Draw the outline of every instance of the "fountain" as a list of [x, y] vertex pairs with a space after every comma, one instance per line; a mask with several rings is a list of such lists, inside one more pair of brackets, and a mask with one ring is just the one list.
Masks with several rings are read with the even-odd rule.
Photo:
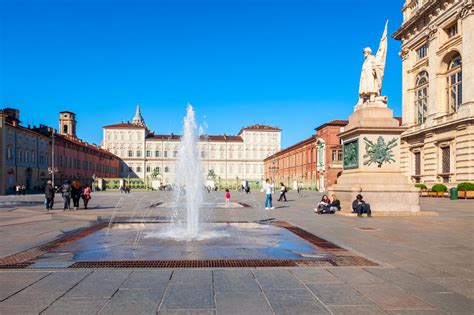
[[[165, 192], [148, 193], [140, 198], [129, 195], [121, 198], [112, 212], [110, 221], [101, 222], [80, 233], [81, 237], [72, 236], [73, 241], [60, 241], [58, 245], [54, 243], [42, 248], [48, 248], [47, 256], [42, 254], [30, 261], [35, 266], [69, 266], [80, 268], [91, 266], [100, 267], [108, 267], [112, 266], [125, 267], [215, 266], [228, 267], [302, 266], [326, 264], [332, 266], [337, 264], [350, 265], [346, 257], [352, 257], [340, 248], [284, 221], [273, 222], [261, 208], [260, 202], [253, 197], [255, 202], [244, 201], [254, 205], [246, 209], [242, 207], [237, 211], [219, 208], [217, 201], [223, 198], [221, 193], [204, 194], [204, 174], [200, 156], [199, 143], [200, 134], [192, 105], [188, 105], [181, 140], [175, 178], [173, 195]], [[208, 211], [215, 211], [226, 221], [211, 222]], [[215, 198], [213, 202], [204, 202], [204, 197]], [[241, 221], [245, 218], [254, 217], [254, 221]], [[247, 196], [235, 194], [241, 199]], [[172, 201], [166, 199], [172, 196]]]
[[185, 223], [185, 229], [183, 229], [181, 224], [172, 224], [171, 229], [181, 234], [185, 239], [192, 239], [197, 237], [199, 232], [199, 212], [203, 199], [203, 174], [198, 147], [198, 142], [199, 138], [195, 115], [192, 105], [188, 103], [186, 116], [184, 119], [184, 124], [177, 164], [175, 182], [176, 187], [175, 194], [175, 213], [180, 217], [184, 216], [180, 212], [184, 211]]

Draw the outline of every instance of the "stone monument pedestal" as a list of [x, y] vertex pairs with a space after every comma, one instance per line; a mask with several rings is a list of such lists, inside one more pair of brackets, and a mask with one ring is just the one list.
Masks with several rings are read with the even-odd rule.
[[371, 205], [372, 215], [414, 215], [420, 211], [419, 200], [419, 190], [400, 169], [400, 134], [405, 130], [393, 116], [392, 110], [388, 108], [384, 100], [377, 100], [373, 102], [367, 102], [360, 106], [350, 115], [348, 124], [339, 136], [342, 142], [344, 156], [343, 161], [344, 169], [342, 175], [337, 179], [337, 183], [328, 189], [330, 194], [334, 193], [341, 202], [341, 212], [346, 213], [352, 212], [352, 202], [359, 193], [363, 195], [364, 200]]

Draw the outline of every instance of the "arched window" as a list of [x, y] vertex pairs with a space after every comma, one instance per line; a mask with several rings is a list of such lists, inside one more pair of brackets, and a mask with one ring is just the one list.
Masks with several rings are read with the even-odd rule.
[[462, 103], [462, 60], [460, 54], [455, 54], [451, 59], [448, 64], [447, 80], [448, 94], [448, 108], [450, 112], [454, 112], [458, 110], [459, 107]]
[[425, 122], [427, 114], [428, 98], [428, 90], [429, 86], [428, 73], [425, 71], [421, 71], [418, 75], [416, 79], [415, 88], [415, 107], [417, 115], [416, 116], [416, 120], [419, 125]]

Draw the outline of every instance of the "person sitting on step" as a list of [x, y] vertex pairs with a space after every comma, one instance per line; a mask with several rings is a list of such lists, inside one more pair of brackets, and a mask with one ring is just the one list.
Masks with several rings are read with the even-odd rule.
[[371, 217], [371, 213], [370, 204], [366, 203], [363, 199], [363, 196], [360, 194], [358, 194], [352, 204], [352, 206], [353, 212], [357, 213], [357, 216], [361, 218], [363, 213], [367, 213], [367, 217]]

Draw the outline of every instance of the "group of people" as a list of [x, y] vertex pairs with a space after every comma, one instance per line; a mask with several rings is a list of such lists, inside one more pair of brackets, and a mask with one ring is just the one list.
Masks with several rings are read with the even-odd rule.
[[[318, 204], [317, 208], [314, 209], [315, 213], [322, 214], [333, 214], [341, 210], [340, 202], [337, 198], [335, 194], [331, 194], [331, 200], [327, 195], [323, 195], [321, 200]], [[365, 202], [362, 195], [358, 194], [355, 199], [352, 203], [352, 212], [357, 214], [358, 218], [362, 216], [362, 214], [366, 213], [368, 217], [371, 217], [371, 209], [369, 204]]]
[[321, 200], [318, 204], [317, 208], [314, 209], [315, 213], [322, 214], [333, 214], [337, 212], [335, 211], [340, 211], [341, 209], [340, 201], [337, 198], [335, 194], [331, 194], [331, 200], [327, 195], [323, 195]]
[[64, 201], [63, 211], [71, 210], [71, 198], [73, 202], [73, 209], [78, 211], [80, 200], [82, 197], [84, 209], [87, 209], [91, 196], [92, 189], [87, 185], [80, 186], [82, 185], [77, 181], [73, 181], [72, 183], [67, 179], [59, 188], [53, 187], [51, 179], [50, 181], [49, 179], [45, 188], [45, 205], [47, 210], [52, 210], [54, 205], [54, 198], [56, 193], [59, 192], [61, 193]]

